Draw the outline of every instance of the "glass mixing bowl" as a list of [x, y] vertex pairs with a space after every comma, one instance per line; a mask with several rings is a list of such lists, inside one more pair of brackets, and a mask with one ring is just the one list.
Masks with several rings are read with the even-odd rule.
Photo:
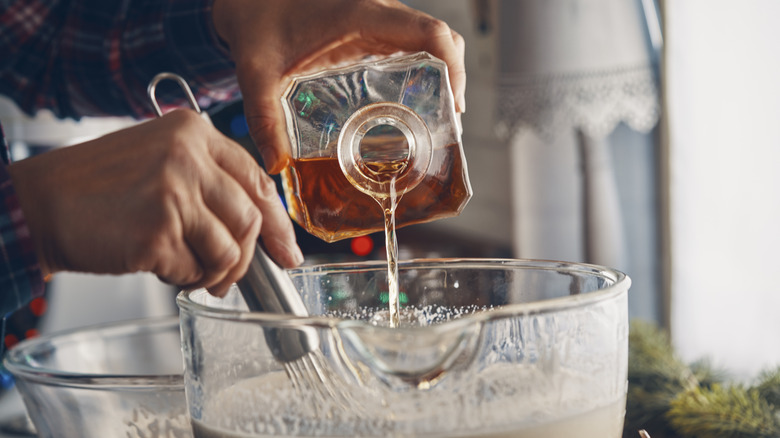
[[168, 317], [106, 324], [58, 333], [24, 341], [8, 352], [4, 363], [15, 379], [30, 416], [40, 437], [68, 437], [91, 438], [122, 437], [137, 438], [172, 437], [183, 438], [192, 436], [184, 395], [181, 344], [178, 317]]
[[[388, 327], [387, 265], [383, 262], [312, 266], [289, 271], [309, 312], [308, 318], [249, 311], [235, 287], [221, 300], [203, 290], [183, 292], [178, 296], [185, 364], [185, 389], [195, 437], [361, 436], [434, 437], [580, 437], [617, 438], [621, 435], [625, 406], [628, 355], [627, 296], [631, 280], [622, 273], [604, 267], [551, 261], [441, 259], [408, 261], [399, 264], [402, 313], [400, 328]], [[305, 339], [312, 348], [307, 354], [286, 364], [279, 360], [279, 340]]]

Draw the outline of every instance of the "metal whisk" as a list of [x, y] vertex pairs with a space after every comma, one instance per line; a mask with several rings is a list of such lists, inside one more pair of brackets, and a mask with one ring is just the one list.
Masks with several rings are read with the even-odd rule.
[[[299, 316], [308, 316], [308, 312], [298, 292], [287, 273], [272, 261], [265, 251], [260, 242], [255, 245], [254, 255], [247, 272], [245, 276], [236, 283], [250, 310]], [[288, 328], [275, 328], [265, 330], [266, 341], [272, 353], [277, 359], [286, 364], [297, 360], [317, 349], [319, 344], [319, 336], [312, 330], [303, 330]]]
[[[313, 329], [269, 328], [264, 331], [266, 342], [275, 358], [283, 363], [287, 375], [298, 391], [312, 395], [314, 400], [330, 399], [336, 401], [338, 406], [346, 407], [350, 405], [348, 394], [343, 392], [343, 386], [337, 382], [335, 375], [328, 371], [328, 365], [319, 348], [319, 337]], [[303, 316], [307, 316], [308, 312], [298, 292], [287, 273], [271, 260], [259, 242], [255, 249], [255, 253], [247, 273], [237, 284], [250, 310]], [[319, 408], [315, 402], [315, 411]]]

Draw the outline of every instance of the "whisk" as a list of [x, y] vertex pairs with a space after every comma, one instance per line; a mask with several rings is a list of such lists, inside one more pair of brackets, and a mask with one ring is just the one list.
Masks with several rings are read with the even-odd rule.
[[[313, 391], [314, 400], [321, 400], [325, 398], [336, 401], [338, 406], [344, 407], [351, 405], [349, 396], [343, 392], [343, 386], [333, 373], [329, 371], [328, 365], [319, 347], [319, 337], [313, 328], [296, 329], [292, 328], [269, 328], [264, 331], [266, 342], [275, 358], [283, 363], [284, 368], [293, 385], [302, 393]], [[293, 315], [301, 317], [308, 316], [308, 312], [299, 293], [287, 273], [274, 263], [263, 248], [262, 243], [258, 242], [251, 263], [245, 276], [236, 283], [250, 310]]]

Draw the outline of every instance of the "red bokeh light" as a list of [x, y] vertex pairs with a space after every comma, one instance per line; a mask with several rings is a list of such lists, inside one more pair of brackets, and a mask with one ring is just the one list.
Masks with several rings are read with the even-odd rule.
[[46, 311], [47, 307], [47, 302], [43, 297], [38, 297], [31, 301], [29, 306], [31, 311], [35, 316], [39, 317], [43, 315]]
[[19, 341], [18, 337], [12, 334], [9, 334], [5, 336], [4, 341], [6, 348], [10, 348], [17, 344]]
[[350, 244], [352, 252], [356, 255], [361, 257], [369, 255], [373, 251], [374, 245], [374, 241], [368, 236], [359, 236], [352, 239]]

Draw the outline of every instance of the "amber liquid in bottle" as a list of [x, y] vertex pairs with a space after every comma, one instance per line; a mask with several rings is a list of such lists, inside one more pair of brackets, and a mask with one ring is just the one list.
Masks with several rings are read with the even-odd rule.
[[[309, 232], [329, 242], [385, 230], [385, 212], [377, 204], [376, 200], [354, 187], [342, 173], [337, 157], [296, 159], [281, 173], [287, 194], [299, 193], [300, 202], [290, 195], [286, 199], [291, 217]], [[395, 211], [396, 227], [425, 222], [457, 215], [469, 198], [470, 194], [459, 144], [455, 143], [433, 150], [429, 175], [413, 189], [402, 196]], [[366, 166], [389, 176], [396, 172], [387, 172], [387, 164], [366, 162]], [[399, 162], [394, 164], [402, 174], [405, 163]]]

